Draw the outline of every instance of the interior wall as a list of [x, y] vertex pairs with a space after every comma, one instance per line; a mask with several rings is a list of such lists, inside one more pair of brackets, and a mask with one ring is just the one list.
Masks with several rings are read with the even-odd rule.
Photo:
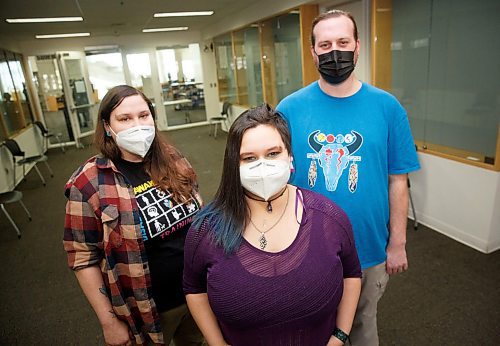
[[496, 195], [493, 206], [493, 214], [491, 219], [490, 228], [491, 229], [489, 241], [488, 241], [492, 250], [493, 251], [500, 248], [500, 173], [496, 173], [498, 177], [496, 183]]
[[489, 253], [500, 249], [500, 173], [476, 167], [424, 153], [419, 153], [421, 170], [410, 174], [412, 196], [414, 201], [418, 221], [445, 235], [485, 253]]

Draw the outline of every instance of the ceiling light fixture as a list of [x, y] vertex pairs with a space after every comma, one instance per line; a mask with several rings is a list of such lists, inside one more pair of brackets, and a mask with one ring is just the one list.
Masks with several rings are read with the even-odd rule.
[[159, 28], [143, 29], [142, 32], [147, 33], [156, 32], [160, 32], [177, 31], [181, 31], [188, 30], [188, 27], [168, 27], [166, 28]]
[[85, 37], [90, 36], [90, 33], [67, 33], [65, 34], [57, 34], [39, 35], [35, 35], [35, 38], [39, 39], [58, 38], [80, 37]]
[[53, 17], [51, 18], [24, 18], [10, 19], [6, 19], [6, 22], [11, 23], [41, 23], [62, 22], [70, 22], [83, 21], [83, 17]]
[[199, 11], [195, 12], [173, 12], [159, 13], [155, 13], [154, 16], [155, 18], [166, 17], [175, 17], [194, 16], [207, 16], [211, 15], [215, 12], [213, 11]]

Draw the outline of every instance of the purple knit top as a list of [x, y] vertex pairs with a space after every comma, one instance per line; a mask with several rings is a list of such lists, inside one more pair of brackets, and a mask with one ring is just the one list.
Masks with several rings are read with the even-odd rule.
[[344, 212], [327, 198], [314, 192], [300, 189], [303, 197], [304, 211], [298, 235], [289, 247], [277, 253], [270, 253], [256, 248], [243, 239], [240, 248], [233, 254], [225, 256], [223, 248], [213, 243], [210, 229], [205, 221], [198, 231], [192, 227], [188, 232], [185, 245], [184, 293], [188, 294], [207, 293], [210, 305], [217, 318], [226, 342], [233, 346], [248, 345], [325, 346], [336, 326], [336, 311], [343, 292], [343, 278], [361, 277], [361, 271], [349, 220]]

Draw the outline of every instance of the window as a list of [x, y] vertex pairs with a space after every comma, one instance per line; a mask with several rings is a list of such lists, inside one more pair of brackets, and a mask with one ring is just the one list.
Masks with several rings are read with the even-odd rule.
[[26, 127], [34, 121], [34, 115], [31, 106], [22, 65], [22, 56], [9, 51], [0, 50], [0, 90], [1, 94], [0, 105], [0, 141], [10, 137], [18, 131]]
[[[239, 30], [216, 37], [214, 41], [220, 99], [248, 107], [256, 106], [265, 102], [275, 107], [282, 98], [303, 87], [304, 83], [310, 83], [311, 80], [303, 81], [303, 74], [314, 76], [315, 70], [311, 63], [302, 64], [302, 42], [308, 41], [308, 30], [301, 30], [300, 16], [304, 10], [306, 21], [317, 14], [317, 5], [304, 5], [298, 10], [292, 10], [286, 13], [261, 22], [251, 24]], [[303, 26], [311, 26], [309, 22]], [[311, 66], [314, 72], [310, 74]]]
[[148, 53], [137, 53], [135, 54], [127, 54], [126, 56], [129, 69], [130, 77], [132, 86], [140, 90], [149, 98], [154, 102], [154, 96], [152, 84], [150, 59]]
[[163, 104], [167, 119], [167, 124], [169, 127], [183, 125], [190, 123], [206, 121], [205, 102], [199, 45], [195, 43], [183, 46], [161, 47], [157, 47], [157, 59], [162, 91]]
[[228, 101], [232, 103], [237, 103], [236, 80], [234, 72], [235, 64], [233, 58], [231, 34], [225, 34], [214, 39], [214, 43], [216, 59], [219, 94], [221, 101]]
[[233, 33], [233, 37], [236, 65], [236, 75], [238, 95], [238, 103], [244, 105], [255, 106], [263, 103], [261, 65], [261, 59], [259, 37], [259, 28], [258, 24], [252, 24], [251, 26]]
[[[462, 0], [418, 1], [402, 0], [396, 1], [378, 0], [374, 8], [375, 34], [377, 38], [375, 50], [375, 84], [392, 92], [407, 110], [414, 137], [420, 149], [458, 158], [464, 162], [479, 162], [500, 171], [499, 145], [500, 103], [500, 64], [500, 45], [497, 37], [500, 27], [496, 14], [500, 12], [500, 3], [495, 0], [482, 0], [478, 3]], [[384, 74], [383, 63], [388, 67]]]
[[107, 52], [101, 53], [97, 52], [91, 54], [87, 53], [86, 59], [88, 68], [89, 78], [92, 84], [94, 91], [97, 91], [96, 102], [103, 97], [109, 90], [115, 86], [125, 84], [125, 79], [123, 69], [123, 64], [121, 52]]
[[300, 17], [298, 11], [291, 11], [291, 12], [281, 16], [273, 18], [262, 23], [262, 38], [264, 73], [266, 101], [273, 106], [276, 106], [278, 102], [288, 95], [302, 87], [302, 69], [297, 67], [302, 66], [301, 55]]

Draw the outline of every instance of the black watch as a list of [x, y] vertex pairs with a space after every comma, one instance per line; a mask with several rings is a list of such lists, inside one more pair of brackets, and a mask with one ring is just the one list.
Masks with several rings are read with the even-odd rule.
[[345, 333], [345, 332], [340, 329], [336, 327], [333, 332], [332, 335], [344, 343], [348, 340], [349, 340], [349, 335]]

